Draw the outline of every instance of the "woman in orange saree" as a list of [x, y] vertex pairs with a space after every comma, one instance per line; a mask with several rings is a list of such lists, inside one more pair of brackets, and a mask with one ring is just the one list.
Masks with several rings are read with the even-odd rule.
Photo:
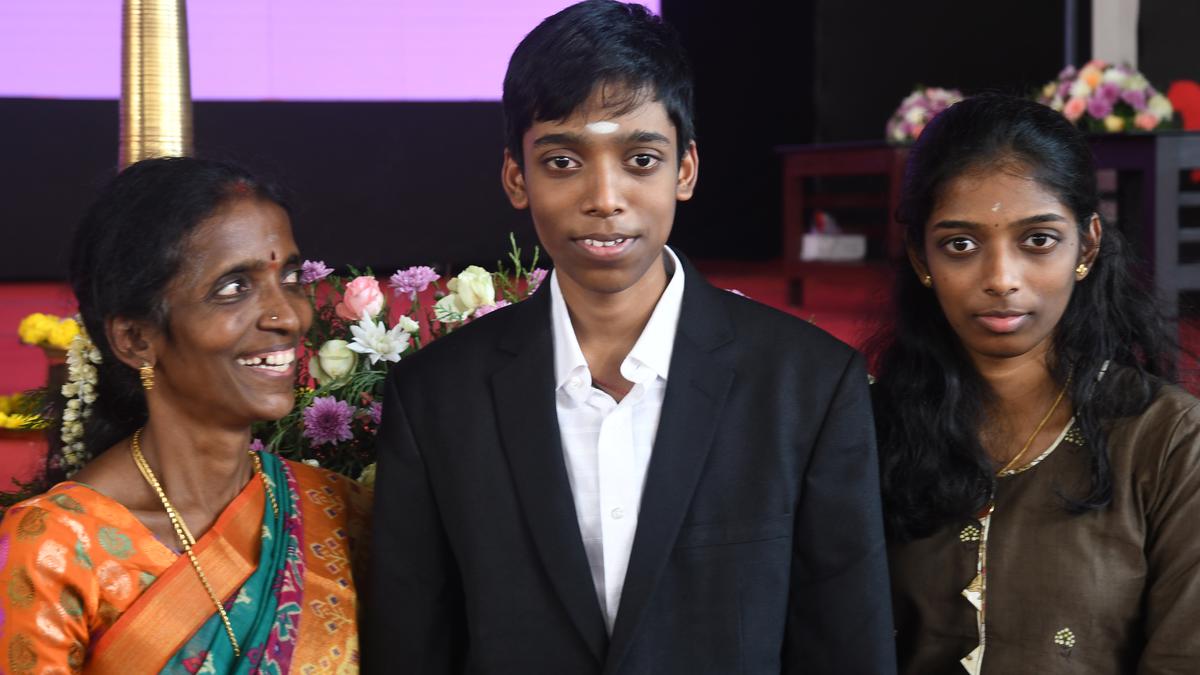
[[[311, 310], [300, 282], [300, 264], [287, 213], [277, 193], [237, 167], [219, 162], [177, 158], [141, 161], [122, 172], [94, 204], [73, 240], [71, 279], [90, 344], [75, 352], [64, 420], [64, 452], [47, 471], [48, 491], [9, 509], [0, 525], [0, 663], [3, 673], [330, 673], [358, 671], [355, 562], [363, 559], [362, 540], [370, 492], [346, 477], [251, 449], [250, 425], [282, 417], [293, 406], [296, 350], [311, 321]], [[104, 450], [83, 467], [90, 448]]]

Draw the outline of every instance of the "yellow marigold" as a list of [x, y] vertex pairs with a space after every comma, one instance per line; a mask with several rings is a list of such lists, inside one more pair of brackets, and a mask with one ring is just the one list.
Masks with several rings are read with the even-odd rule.
[[7, 429], [29, 429], [36, 428], [39, 419], [34, 415], [16, 414], [0, 413], [0, 428]]
[[32, 345], [38, 345], [42, 343], [48, 338], [50, 333], [58, 324], [58, 317], [41, 313], [34, 313], [25, 317], [20, 323], [18, 329], [18, 335], [22, 342]]
[[72, 318], [66, 318], [55, 325], [50, 332], [47, 342], [50, 346], [58, 349], [65, 350], [69, 347], [73, 338], [81, 332], [78, 323]]

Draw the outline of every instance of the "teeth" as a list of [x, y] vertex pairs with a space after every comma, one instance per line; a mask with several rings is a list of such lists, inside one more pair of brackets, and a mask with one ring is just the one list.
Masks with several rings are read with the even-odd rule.
[[262, 368], [276, 372], [285, 372], [290, 366], [295, 359], [295, 349], [291, 349], [283, 351], [271, 353], [266, 355], [246, 358], [238, 358], [237, 362], [242, 365], [246, 366]]
[[611, 247], [616, 246], [625, 242], [625, 237], [612, 240], [604, 241], [592, 239], [584, 239], [585, 245], [592, 247]]

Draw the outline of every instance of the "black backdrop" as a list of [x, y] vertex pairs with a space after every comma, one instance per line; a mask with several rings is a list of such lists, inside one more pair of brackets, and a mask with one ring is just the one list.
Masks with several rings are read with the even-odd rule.
[[[773, 147], [784, 144], [881, 138], [886, 117], [915, 83], [1022, 93], [1054, 76], [1063, 63], [1063, 3], [1049, 0], [979, 3], [944, 0], [903, 3], [880, 0], [663, 0], [663, 15], [679, 29], [696, 69], [701, 178], [695, 200], [681, 206], [672, 242], [694, 258], [771, 259], [779, 254], [779, 170]], [[336, 265], [371, 265], [379, 271], [406, 264], [491, 262], [504, 252], [509, 230], [527, 245], [533, 241], [528, 216], [510, 209], [497, 183], [503, 134], [498, 103], [201, 102], [194, 105], [197, 153], [240, 161], [279, 180], [291, 190], [297, 234], [303, 252]], [[115, 101], [0, 100], [0, 280], [63, 278], [66, 239], [98, 187], [112, 174], [116, 155], [117, 107]], [[1200, 21], [1200, 5], [1169, 0], [1142, 0], [1139, 61], [1148, 78], [1163, 87], [1177, 77], [1200, 79], [1200, 45], [1188, 31]], [[1079, 54], [1088, 54], [1088, 0], [1079, 0]]]

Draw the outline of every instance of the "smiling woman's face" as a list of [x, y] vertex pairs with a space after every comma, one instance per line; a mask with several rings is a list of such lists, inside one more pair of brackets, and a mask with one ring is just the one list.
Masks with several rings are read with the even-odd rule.
[[286, 211], [269, 201], [246, 196], [227, 202], [192, 232], [186, 243], [181, 268], [164, 295], [169, 328], [155, 339], [155, 388], [152, 396], [185, 414], [215, 425], [238, 427], [260, 420], [279, 419], [293, 406], [297, 346], [311, 324], [311, 309], [300, 283], [300, 259]]
[[[971, 357], [978, 362], [980, 358], [1010, 358], [1033, 352], [1044, 353], [1051, 347], [1054, 331], [1068, 304], [1076, 282], [1083, 246], [1075, 214], [1034, 179], [1026, 167], [1010, 163], [967, 172], [947, 182], [942, 188], [925, 228], [924, 262], [943, 313]], [[921, 260], [914, 260], [920, 274]]]

